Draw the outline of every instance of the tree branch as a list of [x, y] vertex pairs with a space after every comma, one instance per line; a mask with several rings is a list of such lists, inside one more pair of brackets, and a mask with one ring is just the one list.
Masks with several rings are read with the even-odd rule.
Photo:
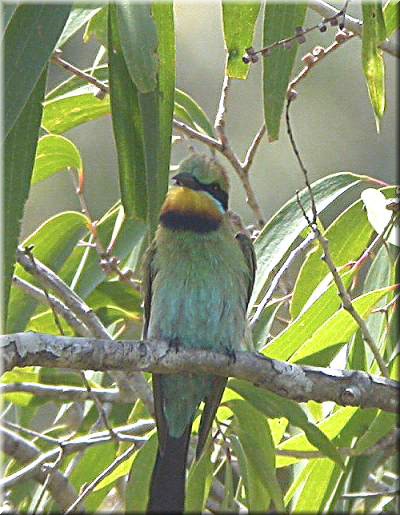
[[[308, 4], [310, 8], [325, 18], [328, 18], [333, 16], [340, 11], [323, 0], [314, 0]], [[399, 37], [395, 36], [392, 40], [387, 40], [380, 45], [380, 48], [386, 52], [396, 57], [400, 57]], [[362, 29], [363, 25], [361, 21], [346, 14], [344, 20], [345, 28], [361, 37], [362, 35]]]
[[[2, 451], [6, 454], [13, 457], [17, 461], [23, 463], [29, 463], [41, 457], [43, 453], [36, 446], [8, 429], [1, 428], [2, 444]], [[54, 469], [48, 482], [47, 487], [53, 498], [62, 510], [66, 509], [77, 499], [77, 494], [75, 490], [64, 475], [58, 470]], [[47, 461], [51, 461], [51, 456], [44, 460], [40, 464], [33, 472], [32, 477], [39, 482], [44, 484], [49, 474], [41, 466]], [[55, 451], [55, 456], [60, 452], [58, 447]]]
[[361, 371], [339, 370], [291, 364], [268, 358], [260, 354], [247, 352], [237, 352], [235, 363], [227, 355], [205, 351], [181, 349], [177, 352], [172, 352], [167, 342], [151, 341], [115, 341], [66, 337], [29, 333], [18, 333], [1, 337], [0, 344], [3, 349], [4, 370], [9, 370], [16, 366], [22, 367], [36, 365], [58, 368], [85, 369], [107, 371], [113, 370], [146, 371], [157, 373], [173, 373], [185, 371], [213, 374], [226, 377], [230, 376], [251, 382], [257, 386], [271, 391], [286, 398], [301, 402], [312, 400], [319, 402], [333, 401], [340, 405], [346, 405], [375, 408], [395, 413], [399, 403], [400, 383], [394, 380], [376, 377]]

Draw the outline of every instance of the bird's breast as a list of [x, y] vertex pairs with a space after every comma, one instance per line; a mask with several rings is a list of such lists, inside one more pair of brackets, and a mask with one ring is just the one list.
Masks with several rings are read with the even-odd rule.
[[205, 235], [176, 232], [163, 228], [157, 234], [160, 242], [154, 264], [156, 272], [152, 287], [152, 302], [149, 329], [149, 337], [164, 339], [178, 339], [182, 345], [191, 348], [210, 348], [221, 350], [226, 348], [239, 349], [244, 336], [246, 325], [246, 268], [243, 256], [236, 242], [231, 234], [219, 235], [220, 230]]
[[178, 231], [184, 230], [202, 234], [217, 230], [222, 222], [223, 216], [216, 203], [208, 194], [202, 191], [197, 191], [182, 187], [174, 187], [168, 193], [167, 197], [161, 210], [160, 221], [161, 225], [168, 229]]

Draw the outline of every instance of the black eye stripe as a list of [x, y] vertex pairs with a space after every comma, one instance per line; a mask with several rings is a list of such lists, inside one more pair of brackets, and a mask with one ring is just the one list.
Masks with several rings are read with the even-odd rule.
[[219, 201], [225, 211], [227, 210], [228, 206], [228, 194], [221, 189], [220, 188], [216, 189], [214, 189], [215, 184], [206, 185], [204, 184], [200, 184], [202, 189], [207, 192], [217, 200]]

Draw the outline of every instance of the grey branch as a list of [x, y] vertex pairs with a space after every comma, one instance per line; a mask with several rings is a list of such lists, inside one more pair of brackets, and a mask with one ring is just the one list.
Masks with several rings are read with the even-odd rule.
[[[42, 451], [32, 443], [24, 439], [8, 429], [1, 428], [2, 444], [2, 449], [5, 454], [11, 456], [17, 461], [24, 464], [33, 462], [41, 457]], [[48, 483], [47, 487], [53, 498], [64, 512], [77, 498], [77, 494], [75, 490], [68, 481], [66, 477], [58, 470], [54, 470]], [[42, 484], [45, 482], [48, 474], [42, 466], [46, 461], [42, 461], [40, 465], [33, 470], [32, 477]], [[60, 449], [55, 449], [57, 454]], [[46, 460], [51, 462], [51, 458]]]
[[4, 370], [9, 370], [16, 366], [22, 367], [36, 365], [58, 368], [83, 369], [107, 371], [113, 370], [146, 371], [166, 374], [186, 371], [202, 373], [210, 373], [226, 377], [232, 376], [249, 382], [289, 399], [301, 402], [312, 400], [319, 402], [333, 401], [340, 405], [347, 405], [381, 409], [390, 412], [396, 412], [399, 403], [400, 383], [394, 380], [373, 376], [364, 372], [295, 365], [268, 358], [260, 354], [248, 352], [237, 352], [235, 363], [227, 355], [205, 351], [181, 349], [177, 352], [172, 352], [167, 342], [157, 341], [116, 341], [54, 336], [34, 333], [18, 333], [1, 337], [0, 344], [3, 349]]
[[[87, 331], [83, 330], [86, 326], [92, 335], [101, 338], [112, 338], [100, 320], [91, 308], [59, 277], [51, 270], [35, 258], [35, 265], [22, 248], [17, 248], [17, 262], [27, 271], [38, 279], [42, 285], [55, 291], [62, 302], [59, 301], [52, 304], [53, 309], [63, 316], [81, 336], [87, 336]], [[130, 374], [129, 380], [126, 375], [116, 371], [113, 377], [118, 383], [121, 393], [125, 395], [127, 399], [133, 400], [133, 395], [140, 396], [149, 411], [153, 410], [151, 390], [144, 377], [139, 374]], [[37, 289], [28, 287], [30, 283], [22, 282], [20, 279], [18, 286], [24, 289], [29, 294], [44, 302], [45, 295], [38, 297]], [[67, 313], [69, 309], [75, 317], [69, 317]], [[53, 295], [49, 298], [53, 301]], [[78, 320], [76, 324], [74, 318]]]
[[[25, 393], [29, 393], [41, 398], [47, 398], [62, 402], [72, 402], [89, 400], [93, 400], [86, 388], [83, 388], [71, 386], [48, 385], [36, 383], [13, 383], [11, 384], [0, 384], [0, 394], [21, 392]], [[92, 391], [101, 402], [122, 403], [126, 403], [133, 404], [132, 397], [130, 399], [123, 395], [116, 389], [92, 389]]]
[[[310, 8], [322, 16], [326, 18], [333, 16], [338, 13], [338, 9], [332, 6], [328, 3], [322, 0], [314, 0], [308, 4]], [[399, 40], [397, 33], [392, 39], [386, 41], [380, 45], [381, 49], [390, 54], [397, 57], [400, 57], [400, 53]], [[346, 14], [344, 24], [345, 24], [345, 28], [361, 37], [362, 35], [362, 22], [359, 20]]]

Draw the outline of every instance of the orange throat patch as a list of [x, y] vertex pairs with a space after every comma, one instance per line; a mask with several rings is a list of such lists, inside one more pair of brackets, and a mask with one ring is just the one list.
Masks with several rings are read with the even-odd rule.
[[194, 232], [203, 233], [209, 232], [218, 229], [223, 219], [223, 214], [218, 208], [215, 201], [206, 193], [202, 191], [197, 191], [184, 187], [178, 186], [173, 188], [168, 192], [167, 197], [162, 207], [160, 219], [161, 225], [172, 230], [189, 230]]

